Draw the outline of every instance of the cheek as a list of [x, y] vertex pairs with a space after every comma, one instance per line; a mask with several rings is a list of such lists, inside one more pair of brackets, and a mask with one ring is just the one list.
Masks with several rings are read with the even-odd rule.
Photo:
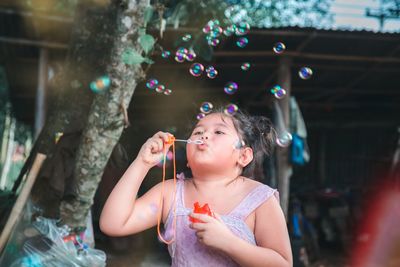
[[186, 149], [186, 155], [187, 159], [189, 159], [193, 152], [193, 147], [192, 146], [188, 146], [187, 144]]

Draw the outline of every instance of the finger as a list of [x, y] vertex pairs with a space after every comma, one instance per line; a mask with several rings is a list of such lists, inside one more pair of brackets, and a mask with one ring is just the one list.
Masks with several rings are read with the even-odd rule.
[[191, 213], [190, 216], [196, 219], [198, 219], [202, 221], [204, 223], [213, 222], [211, 221], [216, 220], [210, 216], [205, 214], [195, 213]]
[[190, 223], [190, 228], [196, 231], [204, 231], [206, 229], [206, 225], [203, 223], [192, 223], [191, 225]]
[[161, 142], [157, 140], [152, 138], [149, 142], [150, 151], [153, 153], [157, 153], [161, 152], [162, 144]]
[[204, 237], [204, 232], [196, 232], [197, 239], [202, 240]]

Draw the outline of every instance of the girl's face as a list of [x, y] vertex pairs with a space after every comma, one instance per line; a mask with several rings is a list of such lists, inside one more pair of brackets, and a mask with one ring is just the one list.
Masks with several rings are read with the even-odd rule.
[[186, 148], [188, 163], [191, 168], [211, 166], [214, 168], [227, 168], [236, 166], [237, 160], [239, 156], [239, 149], [237, 149], [237, 145], [240, 139], [238, 134], [234, 126], [232, 119], [222, 114], [214, 113], [207, 116], [200, 120], [192, 132], [190, 139], [193, 140], [201, 140], [205, 143], [200, 145], [188, 144]]

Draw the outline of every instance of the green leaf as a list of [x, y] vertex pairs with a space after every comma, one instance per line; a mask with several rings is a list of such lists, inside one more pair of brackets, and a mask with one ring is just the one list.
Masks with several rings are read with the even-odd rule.
[[148, 64], [154, 64], [154, 61], [149, 58], [144, 58], [144, 62]]
[[146, 27], [148, 22], [150, 21], [153, 15], [154, 10], [152, 6], [148, 6], [148, 8], [147, 6], [144, 12], [144, 26]]
[[132, 48], [127, 48], [123, 53], [121, 57], [123, 62], [126, 64], [130, 65], [139, 64], [145, 61], [145, 58], [143, 57], [136, 51]]
[[144, 35], [146, 32], [146, 28], [139, 28], [138, 32], [139, 36]]
[[155, 40], [152, 35], [146, 34], [143, 35], [139, 37], [139, 42], [145, 53], [147, 54], [152, 50], [155, 43]]

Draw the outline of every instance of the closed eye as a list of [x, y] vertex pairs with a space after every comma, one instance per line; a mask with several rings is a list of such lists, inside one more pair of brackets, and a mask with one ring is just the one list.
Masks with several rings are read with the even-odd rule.
[[203, 131], [197, 131], [192, 134], [193, 135], [199, 135], [203, 134]]
[[217, 130], [214, 132], [217, 134], [226, 134], [224, 132]]

